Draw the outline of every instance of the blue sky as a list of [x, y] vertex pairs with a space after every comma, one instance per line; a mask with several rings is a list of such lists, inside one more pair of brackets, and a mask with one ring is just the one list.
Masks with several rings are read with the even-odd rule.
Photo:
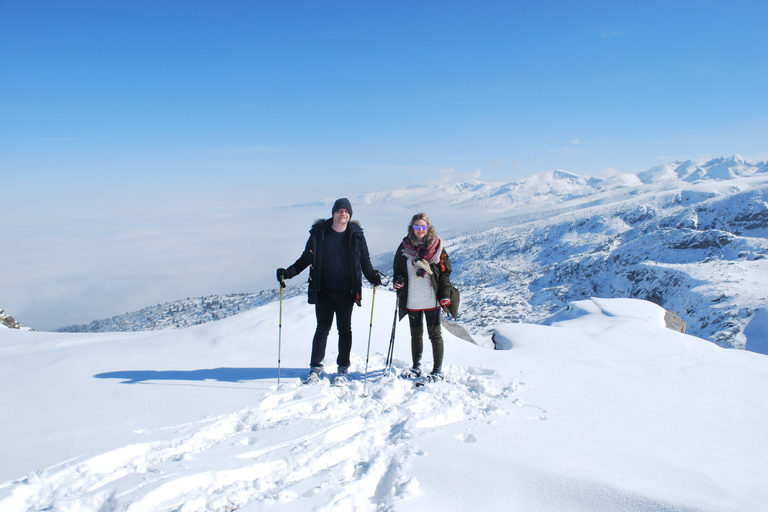
[[319, 192], [331, 196], [345, 184], [357, 192], [395, 188], [452, 171], [460, 177], [479, 170], [484, 181], [511, 181], [556, 167], [579, 174], [642, 171], [664, 160], [739, 154], [756, 159], [766, 159], [768, 50], [763, 31], [768, 18], [766, 2], [523, 2], [163, 2], [77, 2], [5, 1], [0, 2], [0, 63], [3, 69], [0, 132], [3, 174], [22, 178], [24, 183], [102, 191], [112, 186], [139, 192], [145, 187], [172, 191], [182, 179], [186, 195], [201, 189], [228, 196], [231, 188], [274, 202], [276, 190], [305, 199]]
[[[2, 307], [18, 314], [31, 308], [18, 294], [38, 297], [45, 284], [33, 291], [26, 283], [41, 270], [33, 265], [43, 250], [47, 257], [39, 262], [50, 275], [74, 280], [77, 258], [103, 250], [103, 234], [129, 226], [142, 234], [153, 232], [158, 215], [174, 215], [172, 233], [190, 232], [201, 216], [386, 190], [441, 179], [459, 180], [479, 175], [482, 181], [507, 182], [557, 168], [583, 175], [639, 172], [669, 160], [740, 154], [755, 160], [768, 160], [768, 44], [765, 37], [768, 3], [763, 1], [527, 2], [379, 1], [72, 1], [0, 0], [0, 174], [5, 192], [0, 201], [0, 215], [8, 231], [25, 242], [0, 256], [0, 264], [18, 277], [13, 293], [6, 283]], [[238, 290], [186, 287], [175, 297], [166, 286], [163, 300], [223, 291], [256, 291], [245, 286]], [[150, 238], [137, 238], [142, 250], [153, 246]], [[159, 283], [150, 271], [139, 281]], [[56, 261], [72, 262], [67, 268], [56, 268]], [[132, 255], [122, 245], [120, 258]]]

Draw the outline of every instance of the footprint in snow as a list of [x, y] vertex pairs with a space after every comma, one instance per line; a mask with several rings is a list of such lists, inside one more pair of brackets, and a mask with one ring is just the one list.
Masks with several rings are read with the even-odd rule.
[[[446, 382], [416, 390], [412, 382], [381, 373], [368, 375], [366, 396], [362, 396], [363, 383], [357, 379], [342, 387], [286, 385], [279, 391], [264, 395], [257, 405], [201, 424], [181, 426], [170, 439], [149, 443], [139, 443], [54, 469], [38, 472], [35, 477], [14, 483], [12, 495], [0, 504], [24, 509], [139, 510], [233, 510], [250, 504], [254, 506], [301, 501], [304, 509], [387, 509], [418, 491], [419, 482], [408, 473], [411, 458], [424, 454], [417, 441], [433, 429], [465, 420], [504, 414], [500, 401], [516, 393], [518, 385], [504, 381], [496, 371], [474, 367], [464, 369], [449, 367], [446, 371]], [[456, 437], [464, 443], [478, 442], [475, 436], [468, 432]], [[383, 366], [384, 360], [373, 360], [373, 365]]]

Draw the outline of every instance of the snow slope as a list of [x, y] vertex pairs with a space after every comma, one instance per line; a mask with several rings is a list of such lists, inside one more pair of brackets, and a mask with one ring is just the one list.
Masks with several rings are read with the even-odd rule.
[[[494, 352], [445, 335], [447, 382], [419, 389], [382, 371], [394, 312], [394, 294], [382, 289], [376, 291], [368, 379], [363, 381], [372, 296], [366, 289], [363, 307], [354, 313], [353, 383], [345, 387], [300, 385], [299, 378], [305, 374], [315, 314], [302, 296], [284, 301], [282, 331], [278, 331], [279, 303], [271, 303], [219, 321], [177, 330], [131, 333], [80, 334], [0, 331], [0, 437], [0, 510], [186, 511], [205, 510], [330, 510], [713, 511], [762, 511], [768, 501], [768, 440], [766, 435], [768, 358], [754, 352], [726, 350], [704, 340], [663, 328], [663, 309], [648, 302], [631, 299], [593, 299], [575, 302], [540, 324], [498, 325], [493, 335], [511, 349]], [[403, 322], [396, 333], [395, 367], [400, 370], [409, 363], [408, 330]], [[277, 337], [281, 337], [281, 386], [277, 389]], [[326, 369], [333, 373], [335, 350], [329, 350]]]

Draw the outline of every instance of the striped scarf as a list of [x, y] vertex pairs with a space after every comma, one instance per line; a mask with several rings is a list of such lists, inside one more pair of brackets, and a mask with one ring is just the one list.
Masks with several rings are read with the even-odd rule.
[[433, 274], [429, 264], [439, 263], [442, 250], [442, 243], [440, 239], [436, 237], [434, 241], [428, 245], [418, 245], [414, 246], [408, 237], [403, 238], [404, 253], [411, 261], [413, 265], [419, 267], [416, 274], [420, 277], [424, 277], [425, 273]]

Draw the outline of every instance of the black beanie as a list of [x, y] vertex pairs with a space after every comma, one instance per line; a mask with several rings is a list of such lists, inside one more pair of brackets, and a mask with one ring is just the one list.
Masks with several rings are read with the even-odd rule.
[[332, 215], [336, 213], [340, 209], [346, 209], [349, 213], [350, 217], [352, 216], [353, 212], [350, 201], [346, 198], [339, 198], [334, 204], [332, 210]]

